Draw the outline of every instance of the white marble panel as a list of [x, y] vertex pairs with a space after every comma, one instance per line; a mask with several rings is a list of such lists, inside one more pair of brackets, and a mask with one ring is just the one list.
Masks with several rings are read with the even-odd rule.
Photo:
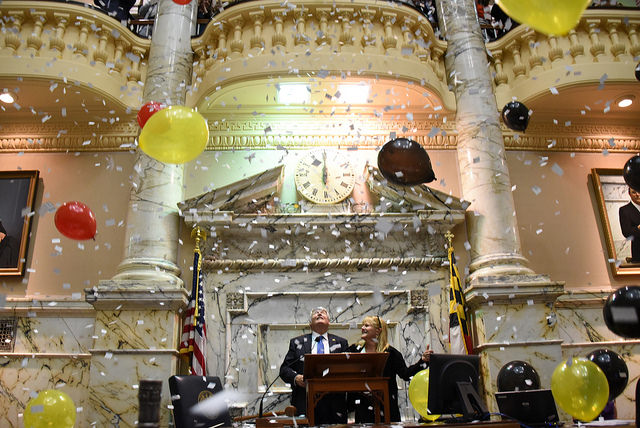
[[78, 410], [76, 426], [88, 426], [85, 422], [88, 409], [87, 393], [89, 373], [89, 359], [83, 358], [56, 358], [13, 356], [1, 356], [0, 361], [0, 409], [5, 409], [0, 414], [0, 426], [10, 428], [23, 427], [21, 415], [31, 398], [36, 396], [39, 391], [50, 389], [58, 389], [68, 394]]
[[621, 337], [610, 331], [604, 322], [602, 307], [561, 307], [556, 310], [557, 321], [560, 326], [559, 333], [564, 342], [569, 343], [594, 342], [603, 341], [620, 340]]
[[92, 317], [63, 317], [41, 316], [29, 316], [18, 319], [14, 350], [15, 353], [27, 352], [72, 353], [86, 353], [91, 346], [94, 320]]
[[94, 355], [91, 361], [90, 380], [88, 395], [88, 404], [91, 410], [86, 419], [90, 423], [96, 422], [95, 426], [104, 427], [135, 426], [138, 418], [138, 387], [140, 379], [154, 379], [163, 380], [160, 411], [160, 426], [168, 426], [168, 422], [171, 418], [170, 403], [170, 396], [168, 388], [168, 377], [175, 373], [177, 359], [173, 352], [135, 352], [121, 353], [114, 351]]
[[547, 322], [552, 311], [548, 306], [539, 304], [528, 304], [524, 303], [507, 305], [501, 304], [483, 306], [481, 310], [475, 311], [475, 322], [479, 326], [478, 344], [491, 343], [504, 343], [545, 340], [555, 340], [558, 336], [555, 323]]
[[343, 217], [330, 224], [314, 224], [302, 222], [287, 225], [279, 224], [279, 218], [270, 219], [270, 223], [254, 225], [248, 220], [244, 227], [227, 228], [219, 226], [212, 226], [205, 246], [208, 250], [205, 255], [221, 259], [247, 259], [270, 258], [275, 259], [348, 257], [352, 258], [367, 257], [422, 257], [426, 255], [436, 255], [445, 256], [443, 234], [437, 234], [435, 229], [422, 223], [416, 215], [415, 222], [407, 224], [391, 217], [378, 217], [365, 224], [353, 217]]
[[174, 349], [178, 332], [173, 329], [180, 325], [177, 319], [177, 314], [171, 311], [98, 311], [95, 322], [95, 347], [102, 349]]

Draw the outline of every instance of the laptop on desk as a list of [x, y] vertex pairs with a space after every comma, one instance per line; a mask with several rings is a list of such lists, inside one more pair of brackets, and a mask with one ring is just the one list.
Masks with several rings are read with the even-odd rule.
[[557, 426], [563, 425], [559, 420], [555, 402], [552, 393], [550, 389], [540, 389], [536, 390], [512, 391], [495, 393], [496, 401], [500, 412], [504, 419], [512, 418], [523, 424], [534, 427]]

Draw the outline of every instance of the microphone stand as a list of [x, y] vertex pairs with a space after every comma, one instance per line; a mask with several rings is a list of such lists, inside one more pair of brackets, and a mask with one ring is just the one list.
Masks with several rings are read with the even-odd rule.
[[266, 395], [272, 386], [280, 377], [279, 374], [268, 386], [262, 396], [260, 400], [259, 409], [259, 413], [258, 417], [261, 418], [263, 417], [263, 402]]
[[[269, 384], [262, 396], [260, 400], [259, 409], [259, 413], [258, 417], [261, 418], [263, 417], [263, 402], [266, 395], [275, 382], [280, 378], [280, 374], [278, 374], [274, 380]], [[298, 362], [300, 361], [304, 361], [304, 355], [301, 355], [299, 359], [295, 359], [285, 366], [286, 368], [290, 368], [293, 364]], [[295, 387], [295, 385], [292, 386]], [[294, 382], [295, 384], [295, 379]]]

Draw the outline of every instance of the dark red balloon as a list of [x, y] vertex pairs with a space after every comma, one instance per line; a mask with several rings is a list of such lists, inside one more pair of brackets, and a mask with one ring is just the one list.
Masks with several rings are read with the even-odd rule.
[[588, 354], [587, 357], [590, 361], [594, 362], [604, 373], [607, 379], [609, 386], [609, 401], [614, 399], [623, 392], [628, 382], [629, 373], [626, 363], [622, 357], [614, 351], [607, 349], [598, 349]]
[[59, 232], [70, 239], [79, 240], [86, 240], [94, 238], [97, 228], [94, 214], [88, 206], [78, 201], [72, 201], [63, 203], [57, 210], [54, 217], [54, 222]]
[[139, 111], [137, 115], [137, 121], [140, 127], [143, 128], [149, 118], [158, 111], [162, 110], [166, 106], [162, 104], [154, 101], [149, 101], [142, 106]]
[[524, 104], [517, 101], [513, 101], [506, 104], [503, 108], [501, 115], [504, 123], [512, 130], [524, 132], [528, 126], [529, 120], [529, 109]]
[[173, 0], [174, 2], [175, 3], [181, 5], [186, 5], [190, 3], [192, 1], [190, 0]]
[[608, 296], [603, 308], [603, 315], [605, 323], [612, 332], [620, 336], [627, 338], [640, 338], [640, 286], [626, 286], [616, 290]]
[[500, 370], [497, 377], [497, 383], [498, 391], [503, 392], [520, 390], [518, 391], [540, 389], [540, 379], [536, 370], [528, 363], [524, 361], [514, 360], [504, 365]]
[[392, 183], [403, 185], [414, 185], [431, 182], [436, 179], [431, 164], [430, 159], [427, 153], [421, 145], [415, 141], [404, 138], [396, 138], [386, 143], [382, 148], [378, 154], [378, 167], [383, 176]]
[[640, 155], [636, 155], [629, 159], [625, 164], [623, 170], [623, 177], [625, 182], [633, 189], [640, 192]]

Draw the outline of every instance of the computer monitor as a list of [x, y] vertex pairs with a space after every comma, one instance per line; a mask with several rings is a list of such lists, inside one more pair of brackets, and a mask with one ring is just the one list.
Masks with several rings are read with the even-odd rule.
[[559, 425], [559, 419], [554, 399], [550, 389], [540, 389], [536, 390], [510, 391], [494, 393], [499, 411], [505, 417], [514, 419], [521, 423], [531, 427], [544, 426], [544, 427], [555, 426]]
[[431, 354], [429, 368], [429, 376], [428, 409], [430, 413], [442, 415], [462, 415], [462, 419], [466, 421], [477, 420], [489, 420], [489, 412], [478, 392], [478, 388], [480, 381], [479, 367], [480, 357], [473, 355]]

